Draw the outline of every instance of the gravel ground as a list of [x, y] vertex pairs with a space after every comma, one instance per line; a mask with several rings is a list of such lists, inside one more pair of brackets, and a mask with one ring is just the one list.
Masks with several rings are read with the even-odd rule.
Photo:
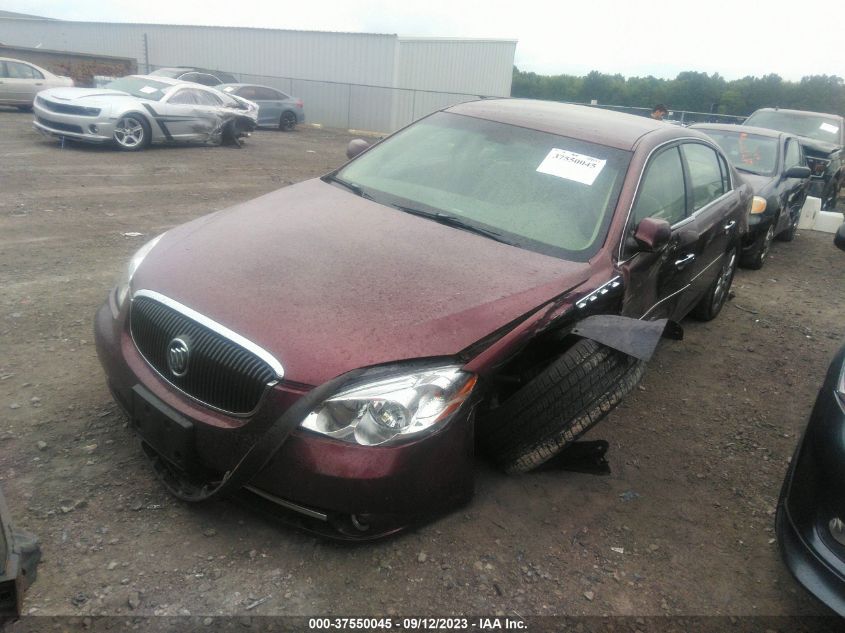
[[828, 235], [805, 231], [791, 244], [776, 243], [763, 271], [739, 271], [734, 284], [735, 298], [713, 323], [685, 322], [686, 339], [662, 343], [639, 389], [588, 436], [609, 441], [611, 475], [599, 476], [552, 469], [525, 476], [505, 476], [478, 459], [476, 495], [467, 507], [406, 534], [375, 544], [342, 547], [273, 523], [229, 502], [186, 506], [167, 495], [155, 479], [107, 391], [92, 342], [92, 317], [131, 253], [149, 237], [182, 222], [324, 172], [343, 161], [348, 133], [307, 127], [291, 133], [258, 131], [242, 149], [223, 147], [154, 148], [136, 155], [80, 146], [60, 147], [31, 130], [31, 116], [0, 109], [0, 407], [0, 481], [17, 524], [41, 537], [44, 555], [37, 582], [25, 597], [25, 613], [41, 615], [316, 615], [458, 614], [585, 615], [772, 615], [828, 613], [794, 582], [779, 559], [772, 524], [780, 484], [828, 364], [845, 333], [845, 258]]

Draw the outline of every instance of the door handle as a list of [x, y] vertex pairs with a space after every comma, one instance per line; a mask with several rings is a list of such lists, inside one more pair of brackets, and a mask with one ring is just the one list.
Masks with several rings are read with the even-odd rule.
[[43, 84], [43, 82], [38, 82], [34, 84], [37, 86], [42, 86]]
[[680, 259], [675, 260], [674, 264], [678, 269], [682, 269], [692, 262], [696, 257], [694, 253], [690, 253]]
[[726, 232], [728, 232], [733, 229], [736, 224], [736, 220], [731, 220], [730, 222], [723, 227]]

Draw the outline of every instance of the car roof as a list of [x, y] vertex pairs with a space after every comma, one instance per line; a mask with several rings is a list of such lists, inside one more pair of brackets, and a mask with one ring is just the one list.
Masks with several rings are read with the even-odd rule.
[[799, 110], [780, 108], [760, 108], [751, 114], [750, 117], [759, 112], [779, 112], [797, 115], [801, 115], [822, 116], [843, 119], [841, 115], [836, 114], [811, 111]]
[[700, 123], [689, 126], [693, 129], [745, 133], [752, 133], [761, 136], [775, 138], [779, 138], [783, 136], [791, 137], [795, 137], [796, 135], [782, 131], [759, 127], [735, 124], [705, 123]]
[[677, 137], [686, 136], [686, 128], [674, 126], [646, 117], [617, 112], [596, 107], [527, 99], [484, 99], [462, 103], [444, 110], [449, 112], [498, 122], [588, 141], [625, 150], [631, 151], [642, 137], [653, 132], [661, 132], [673, 136], [670, 131], [674, 129]]
[[162, 76], [154, 75], [129, 75], [132, 77], [153, 81], [174, 86], [188, 86], [192, 88], [197, 88], [197, 87], [208, 90], [216, 90], [218, 86], [208, 86], [194, 82]]
[[273, 87], [260, 84], [249, 83], [245, 83], [241, 82], [237, 83], [226, 82], [214, 87], [217, 89], [221, 89], [224, 87], [231, 87], [235, 88], [246, 87], [252, 87], [268, 89], [277, 92], [284, 94], [289, 94], [284, 91], [278, 88]]

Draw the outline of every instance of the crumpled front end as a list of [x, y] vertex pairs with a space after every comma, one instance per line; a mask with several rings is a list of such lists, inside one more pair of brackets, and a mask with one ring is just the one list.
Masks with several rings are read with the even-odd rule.
[[[115, 291], [97, 313], [95, 328], [97, 348], [113, 397], [122, 406], [162, 482], [176, 495], [188, 500], [203, 500], [218, 486], [228, 483], [264, 446], [279, 444], [256, 469], [256, 474], [231, 491], [238, 497], [310, 530], [343, 539], [366, 540], [383, 536], [442, 513], [468, 501], [473, 491], [473, 417], [476, 402], [467, 402], [443, 428], [416, 441], [397, 445], [363, 446], [324, 436], [299, 427], [309, 412], [361, 373], [356, 371], [317, 387], [290, 382], [279, 376], [255, 375], [266, 383], [254, 403], [247, 392], [237, 394], [238, 381], [229, 375], [218, 393], [203, 392], [188, 380], [182, 381], [169, 372], [179, 360], [155, 354], [146, 344], [149, 337], [169, 343], [136, 313], [130, 323], [130, 305], [118, 306]], [[246, 342], [208, 331], [208, 322], [190, 318], [179, 326], [179, 338], [206, 355], [223, 354], [222, 366], [232, 358], [238, 372], [262, 359], [250, 358]], [[204, 380], [215, 381], [210, 364], [197, 362], [191, 368], [205, 372]], [[174, 315], [167, 313], [162, 322], [171, 323]]]

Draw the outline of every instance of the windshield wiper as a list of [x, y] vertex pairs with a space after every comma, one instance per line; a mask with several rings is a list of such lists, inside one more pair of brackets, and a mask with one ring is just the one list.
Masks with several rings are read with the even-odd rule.
[[368, 199], [372, 199], [372, 196], [364, 192], [364, 191], [360, 186], [342, 179], [334, 175], [328, 175], [321, 178], [325, 182], [329, 182], [336, 183], [346, 188], [350, 191], [359, 196]]
[[765, 173], [753, 170], [746, 167], [736, 166], [738, 165], [734, 164], [735, 169], [738, 171], [755, 175], [767, 175]]
[[407, 213], [427, 218], [444, 225], [463, 230], [486, 237], [495, 241], [514, 246], [514, 243], [506, 239], [499, 233], [492, 230], [483, 228], [470, 224], [459, 218], [451, 215], [440, 212], [430, 212], [412, 207], [396, 204], [392, 204], [391, 206]]

